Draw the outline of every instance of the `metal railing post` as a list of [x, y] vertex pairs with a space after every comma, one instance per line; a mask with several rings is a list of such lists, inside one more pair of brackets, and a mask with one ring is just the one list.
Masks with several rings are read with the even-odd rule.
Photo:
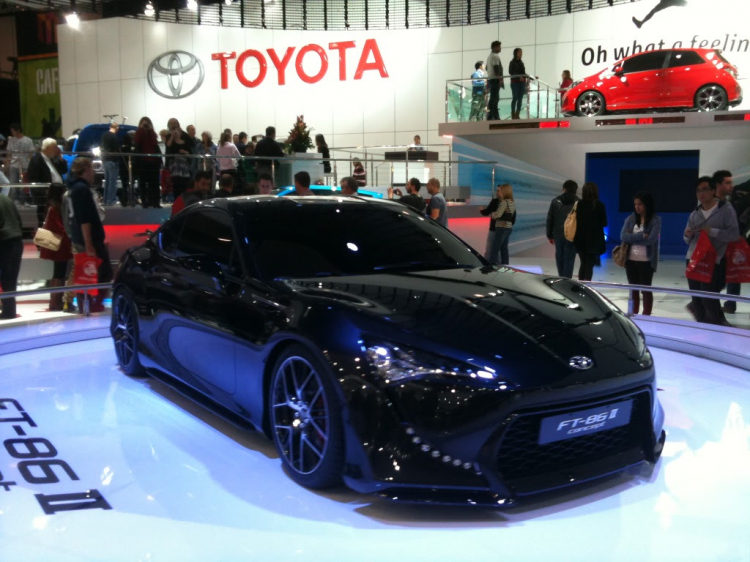
[[392, 160], [390, 163], [390, 186], [393, 190], [394, 184], [394, 164]]
[[128, 196], [128, 205], [135, 208], [135, 189], [133, 177], [132, 154], [128, 154], [128, 175], [129, 179]]
[[453, 146], [449, 145], [448, 150], [448, 174], [447, 174], [451, 184], [453, 183], [452, 168], [452, 147]]
[[448, 123], [449, 121], [449, 105], [448, 101], [449, 97], [449, 85], [450, 81], [446, 81], [445, 94], [445, 122]]
[[491, 193], [494, 192], [495, 188], [495, 167], [493, 163], [491, 173], [492, 182], [491, 189]]
[[333, 172], [334, 186], [338, 186], [337, 166], [337, 162], [335, 159], [333, 162]]
[[405, 153], [405, 183], [408, 183], [409, 177], [409, 152], [408, 147]]

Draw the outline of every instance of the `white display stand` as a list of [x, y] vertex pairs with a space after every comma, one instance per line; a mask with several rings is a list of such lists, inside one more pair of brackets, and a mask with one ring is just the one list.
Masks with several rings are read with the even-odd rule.
[[301, 171], [306, 171], [310, 174], [311, 182], [313, 184], [318, 180], [323, 180], [325, 175], [321, 154], [314, 152], [299, 152], [293, 154], [294, 160], [290, 160], [291, 168], [291, 177], [293, 178], [295, 174]]

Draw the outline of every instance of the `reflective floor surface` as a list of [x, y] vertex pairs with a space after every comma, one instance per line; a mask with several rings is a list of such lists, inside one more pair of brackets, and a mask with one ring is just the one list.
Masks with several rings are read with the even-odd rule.
[[629, 561], [750, 561], [750, 377], [747, 372], [672, 352], [655, 350], [661, 399], [666, 411], [668, 438], [663, 457], [655, 468], [647, 467], [566, 492], [548, 495], [506, 512], [461, 508], [433, 508], [388, 503], [342, 489], [319, 494], [296, 486], [284, 473], [272, 444], [260, 435], [237, 429], [155, 381], [129, 379], [118, 370], [110, 339], [101, 339], [0, 356], [0, 439], [0, 560], [7, 561], [316, 561]]

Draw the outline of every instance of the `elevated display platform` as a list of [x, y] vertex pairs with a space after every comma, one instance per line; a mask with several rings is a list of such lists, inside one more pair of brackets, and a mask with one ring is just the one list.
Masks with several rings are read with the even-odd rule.
[[576, 179], [583, 179], [586, 154], [594, 152], [686, 150], [701, 150], [701, 170], [729, 169], [734, 170], [748, 166], [747, 156], [750, 152], [750, 111], [724, 111], [718, 112], [643, 113], [631, 115], [607, 115], [592, 118], [580, 117], [566, 117], [557, 119], [488, 121], [461, 123], [444, 123], [439, 125], [440, 136], [469, 141], [493, 151], [539, 166], [559, 175]]

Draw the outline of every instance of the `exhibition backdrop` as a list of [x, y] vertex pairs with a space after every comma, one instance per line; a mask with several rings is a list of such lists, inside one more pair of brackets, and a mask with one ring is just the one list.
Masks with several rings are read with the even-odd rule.
[[25, 134], [33, 138], [44, 137], [57, 137], [61, 135], [61, 105], [56, 34], [58, 18], [55, 12], [39, 12], [31, 11], [16, 15], [15, 21], [18, 56], [18, 75], [21, 111], [21, 122]]
[[[331, 147], [410, 143], [415, 133], [429, 143], [446, 142], [437, 135], [438, 123], [444, 121], [446, 80], [470, 76], [476, 61], [486, 59], [491, 41], [501, 39], [506, 70], [514, 47], [523, 47], [527, 71], [556, 86], [562, 70], [569, 69], [577, 79], [593, 74], [622, 57], [644, 49], [680, 47], [714, 47], [723, 49], [728, 60], [739, 67], [742, 76], [750, 72], [750, 35], [746, 23], [750, 10], [747, 0], [686, 0], [686, 5], [666, 8], [638, 27], [632, 18], [643, 21], [660, 2], [647, 0], [633, 3], [557, 16], [476, 26], [385, 31], [284, 31], [194, 26], [130, 19], [108, 19], [81, 23], [77, 30], [65, 25], [59, 27], [60, 84], [64, 135], [87, 123], [101, 121], [106, 113], [127, 116], [131, 123], [148, 114], [161, 129], [172, 116], [215, 134], [227, 127], [256, 134], [273, 123], [282, 137], [301, 113], [316, 132], [325, 134]], [[750, 107], [750, 95], [743, 106]]]

